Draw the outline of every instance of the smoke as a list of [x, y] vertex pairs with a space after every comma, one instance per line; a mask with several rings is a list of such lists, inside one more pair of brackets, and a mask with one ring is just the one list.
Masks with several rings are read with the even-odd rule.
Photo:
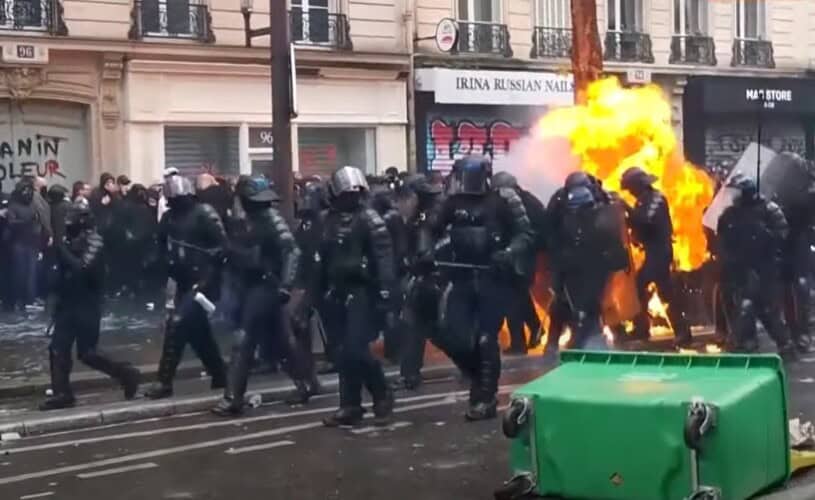
[[565, 137], [543, 137], [543, 134], [536, 133], [537, 128], [533, 127], [528, 135], [513, 143], [509, 154], [496, 160], [493, 166], [495, 172], [507, 172], [516, 177], [520, 186], [533, 194], [546, 204], [557, 189], [561, 187], [568, 174], [578, 170], [580, 163], [578, 157], [572, 154], [570, 140]]

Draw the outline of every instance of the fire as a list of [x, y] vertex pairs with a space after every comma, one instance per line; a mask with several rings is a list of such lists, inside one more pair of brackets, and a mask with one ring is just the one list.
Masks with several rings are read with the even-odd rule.
[[[623, 88], [617, 79], [612, 77], [593, 82], [588, 88], [586, 105], [566, 107], [553, 110], [539, 121], [536, 133], [543, 139], [551, 137], [567, 138], [583, 170], [602, 180], [606, 189], [619, 192], [629, 204], [634, 203], [630, 196], [620, 190], [620, 177], [628, 167], [638, 166], [657, 177], [656, 186], [667, 197], [674, 227], [674, 257], [677, 270], [688, 271], [699, 268], [708, 258], [706, 238], [702, 223], [703, 212], [712, 200], [714, 193], [714, 183], [705, 172], [684, 160], [671, 123], [671, 107], [658, 86], [652, 85], [629, 89]], [[635, 261], [640, 263], [643, 256], [634, 254]]]

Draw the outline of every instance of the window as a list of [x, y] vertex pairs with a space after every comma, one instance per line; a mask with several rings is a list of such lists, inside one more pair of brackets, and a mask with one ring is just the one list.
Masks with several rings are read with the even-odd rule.
[[735, 9], [736, 7], [736, 38], [741, 39], [763, 39], [765, 35], [765, 25], [766, 13], [764, 0], [736, 0]]
[[202, 35], [203, 27], [206, 20], [206, 6], [186, 0], [141, 0], [142, 27], [144, 34], [154, 36], [190, 37]]
[[304, 176], [315, 175], [328, 176], [339, 167], [346, 165], [355, 166], [367, 173], [376, 173], [375, 130], [366, 128], [342, 128], [298, 127], [298, 147], [299, 171]]
[[500, 0], [458, 0], [458, 16], [460, 20], [478, 22], [499, 22], [500, 18]]
[[537, 26], [551, 28], [572, 29], [570, 5], [570, 0], [537, 0]]
[[45, 2], [38, 0], [0, 0], [0, 27], [15, 28], [47, 28], [47, 21], [48, 9]]
[[315, 43], [327, 43], [330, 41], [329, 18], [329, 0], [291, 0], [291, 9], [292, 39], [296, 41]]
[[608, 30], [616, 32], [641, 32], [643, 25], [643, 15], [642, 0], [608, 0]]
[[697, 36], [707, 34], [708, 8], [708, 0], [674, 0], [674, 34], [684, 36]]

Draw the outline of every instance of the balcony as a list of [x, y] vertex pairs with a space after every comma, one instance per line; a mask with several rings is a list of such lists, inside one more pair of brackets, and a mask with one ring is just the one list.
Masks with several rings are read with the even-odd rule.
[[669, 64], [681, 64], [698, 65], [715, 66], [717, 62], [715, 54], [715, 44], [712, 37], [699, 35], [673, 35], [671, 43], [671, 51], [669, 59]]
[[572, 30], [565, 28], [557, 28], [535, 27], [532, 38], [532, 47], [530, 55], [531, 58], [570, 58], [572, 53]]
[[0, 0], [0, 30], [31, 31], [48, 33], [54, 35], [66, 36], [68, 32], [63, 16], [63, 7], [59, 0]]
[[172, 38], [189, 39], [207, 43], [213, 43], [215, 38], [212, 28], [212, 20], [207, 4], [194, 4], [187, 1], [165, 0], [135, 0], [131, 15], [131, 28], [128, 35], [130, 39], [137, 40], [148, 38]]
[[775, 68], [773, 49], [772, 42], [766, 40], [750, 39], [734, 39], [733, 44], [731, 66], [745, 66], [767, 68]]
[[510, 44], [509, 35], [509, 31], [506, 25], [485, 22], [467, 21], [458, 21], [459, 29], [458, 39], [454, 51], [458, 53], [480, 54], [495, 55], [506, 57], [512, 57], [513, 53]]
[[650, 36], [644, 33], [625, 31], [610, 31], [606, 33], [605, 42], [604, 59], [608, 61], [653, 63], [654, 61]]
[[351, 50], [353, 46], [350, 34], [350, 26], [346, 16], [342, 14], [332, 14], [325, 10], [313, 9], [305, 12], [294, 8], [290, 13], [290, 27], [291, 39], [295, 44], [306, 45], [322, 46], [346, 50]]

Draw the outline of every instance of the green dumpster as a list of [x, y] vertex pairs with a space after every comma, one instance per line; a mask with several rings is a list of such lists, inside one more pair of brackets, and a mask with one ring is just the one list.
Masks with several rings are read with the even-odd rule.
[[558, 368], [515, 391], [503, 420], [504, 433], [513, 440], [511, 447], [512, 479], [496, 492], [496, 498], [526, 498], [531, 495], [597, 500], [743, 500], [789, 478], [790, 462], [785, 377], [781, 360], [775, 355], [744, 356], [736, 355], [711, 356], [635, 353], [565, 351]]

